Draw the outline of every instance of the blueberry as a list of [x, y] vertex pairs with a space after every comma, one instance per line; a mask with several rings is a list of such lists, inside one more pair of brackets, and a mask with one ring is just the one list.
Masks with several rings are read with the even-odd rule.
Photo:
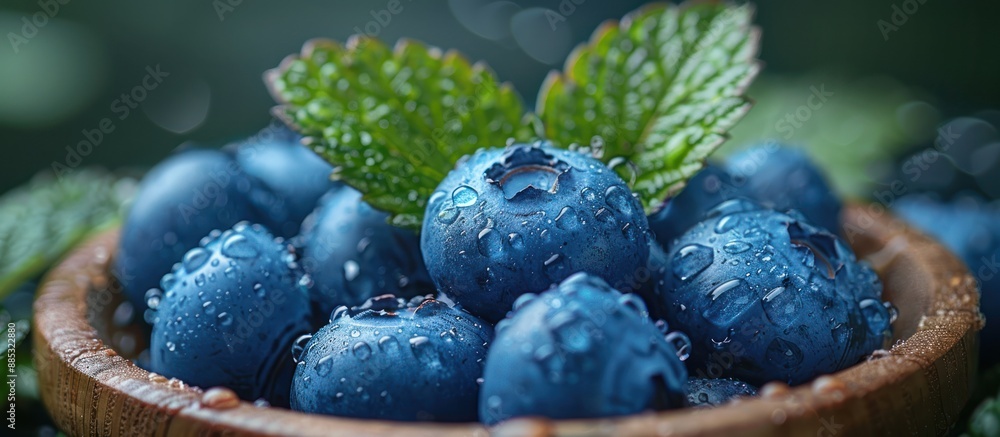
[[[980, 309], [989, 321], [1000, 319], [1000, 236], [1000, 210], [992, 208], [979, 198], [962, 196], [949, 203], [940, 202], [924, 195], [912, 195], [900, 199], [892, 206], [895, 212], [919, 229], [936, 238], [967, 264], [971, 274], [978, 279], [981, 292]], [[984, 344], [990, 344], [1000, 338], [1000, 324], [988, 322], [980, 334]], [[984, 366], [1000, 362], [1000, 351], [995, 348], [981, 348], [980, 361]]]
[[881, 301], [882, 285], [870, 266], [857, 261], [851, 249], [833, 234], [812, 225], [796, 212], [780, 213], [740, 199], [722, 203], [709, 213], [708, 218], [681, 236], [667, 254], [671, 264], [666, 281], [669, 292], [666, 296], [667, 320], [673, 328], [688, 333], [692, 341], [692, 356], [688, 363], [694, 377], [733, 377], [758, 385], [774, 380], [794, 384], [853, 365], [866, 355], [881, 347], [890, 334], [895, 309]]
[[640, 204], [617, 174], [595, 159], [577, 152], [553, 148], [545, 142], [532, 145], [516, 145], [503, 149], [480, 150], [447, 175], [429, 200], [421, 234], [421, 247], [429, 273], [439, 290], [453, 298], [471, 312], [491, 321], [502, 319], [519, 294], [540, 292], [576, 272], [584, 271], [617, 284], [647, 265], [648, 252], [648, 224]]
[[221, 234], [216, 230], [203, 240], [204, 245], [188, 252], [174, 271], [162, 279], [163, 296], [154, 291], [150, 292], [150, 306], [154, 312], [150, 350], [152, 371], [201, 387], [224, 386], [230, 388], [242, 398], [251, 401], [263, 398], [273, 405], [287, 405], [293, 366], [288, 351], [295, 339], [308, 331], [309, 306], [305, 280], [287, 244], [273, 238], [262, 226], [241, 223]]
[[415, 298], [408, 303], [390, 294], [373, 298], [360, 307], [336, 309], [329, 323], [312, 336], [303, 337], [295, 346], [297, 365], [292, 387], [292, 408], [299, 411], [358, 418], [407, 421], [474, 421], [483, 364], [493, 333], [492, 327], [474, 316], [443, 302], [427, 298]]
[[649, 217], [649, 227], [654, 233], [657, 241], [664, 247], [669, 248], [674, 240], [700, 221], [707, 212], [723, 201], [743, 196], [742, 192], [734, 184], [731, 176], [725, 169], [712, 163], [707, 163], [705, 167], [693, 176], [682, 191], [672, 198], [667, 200], [663, 208]]
[[146, 308], [145, 293], [158, 285], [160, 278], [171, 271], [171, 267], [189, 250], [197, 246], [200, 239], [215, 229], [228, 229], [241, 220], [255, 220], [256, 215], [249, 199], [260, 187], [246, 176], [232, 158], [222, 151], [194, 149], [178, 153], [153, 168], [144, 179], [136, 195], [123, 225], [118, 251], [113, 266], [113, 272], [123, 285], [129, 300], [141, 315]]
[[728, 160], [726, 168], [744, 196], [756, 201], [767, 207], [782, 211], [793, 209], [797, 210], [816, 225], [835, 233], [840, 233], [840, 215], [842, 207], [840, 200], [835, 196], [820, 169], [815, 166], [805, 153], [799, 150], [772, 144], [751, 149], [733, 156]]
[[704, 407], [721, 405], [736, 397], [756, 397], [758, 388], [739, 380], [729, 378], [715, 379], [692, 378], [688, 380], [686, 387], [687, 397], [687, 405], [690, 407]]
[[673, 344], [665, 339], [663, 332], [648, 318], [644, 304], [636, 295], [619, 293], [599, 278], [580, 273], [570, 277], [556, 287], [539, 295], [525, 294], [519, 298], [511, 314], [497, 325], [497, 338], [487, 357], [480, 402], [480, 420], [489, 425], [517, 416], [541, 416], [557, 419], [621, 416], [653, 409], [677, 408], [683, 405], [686, 371]]
[[315, 283], [312, 291], [316, 314], [325, 318], [338, 305], [356, 306], [377, 295], [394, 294], [400, 297], [413, 297], [422, 290], [433, 289], [420, 253], [418, 236], [414, 232], [390, 225], [387, 221], [388, 215], [373, 208], [363, 200], [359, 192], [347, 186], [332, 191], [322, 199], [320, 206], [304, 221], [302, 236], [298, 244], [302, 246], [302, 265]]
[[276, 235], [289, 238], [297, 234], [304, 218], [314, 210], [319, 199], [326, 193], [339, 185], [330, 179], [333, 168], [316, 154], [301, 144], [301, 137], [284, 127], [273, 131], [265, 131], [267, 135], [261, 135], [239, 145], [235, 153], [236, 160], [248, 175], [259, 181], [266, 190], [260, 190], [258, 195], [251, 199], [264, 221], [264, 225], [273, 230]]

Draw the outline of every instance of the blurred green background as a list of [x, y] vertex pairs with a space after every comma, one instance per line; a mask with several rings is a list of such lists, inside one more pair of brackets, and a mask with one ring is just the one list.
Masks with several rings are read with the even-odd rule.
[[[262, 84], [261, 74], [313, 37], [345, 38], [360, 28], [390, 42], [405, 36], [466, 53], [472, 59], [488, 61], [502, 79], [513, 82], [530, 106], [547, 71], [558, 67], [574, 45], [586, 39], [600, 22], [619, 17], [646, 2], [635, 0], [490, 1], [486, 0], [399, 1], [401, 12], [382, 14], [390, 1], [242, 1], [238, 0], [157, 2], [38, 0], [5, 2], [0, 8], [0, 26], [6, 37], [0, 48], [0, 135], [5, 154], [0, 163], [0, 193], [67, 159], [66, 147], [87, 139], [82, 131], [98, 129], [101, 118], [110, 117], [115, 127], [83, 160], [82, 166], [149, 167], [186, 140], [213, 146], [251, 133], [268, 123], [272, 101]], [[918, 123], [930, 127], [944, 117], [980, 112], [1000, 100], [1000, 34], [996, 30], [1000, 3], [987, 1], [895, 0], [854, 0], [831, 2], [775, 0], [758, 3], [758, 23], [764, 30], [762, 57], [767, 66], [762, 80], [788, 95], [783, 97], [805, 103], [810, 86], [824, 84], [838, 96], [847, 95], [857, 81], [880, 75], [896, 81], [895, 85], [877, 85], [860, 93], [858, 106], [894, 109], [879, 93], [901, 84], [907, 86], [909, 98], [929, 103], [920, 107]], [[157, 66], [170, 75], [122, 120], [120, 96], [143, 82], [147, 67]], [[916, 10], [899, 26], [893, 24], [893, 6]], [[756, 91], [751, 96], [774, 107], [778, 101]], [[871, 139], [858, 148], [891, 148]], [[895, 26], [884, 38], [879, 19]], [[24, 20], [43, 23], [33, 35]], [[43, 3], [59, 7], [50, 19]], [[890, 121], [897, 114], [882, 112]]]

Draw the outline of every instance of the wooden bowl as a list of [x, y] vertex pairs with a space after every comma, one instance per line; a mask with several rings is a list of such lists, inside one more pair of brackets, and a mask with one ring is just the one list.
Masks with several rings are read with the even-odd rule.
[[52, 271], [41, 286], [35, 304], [35, 327], [33, 334], [42, 399], [60, 429], [72, 435], [329, 435], [366, 436], [385, 435], [444, 436], [528, 435], [541, 436], [644, 435], [699, 436], [760, 435], [839, 435], [843, 436], [940, 435], [948, 431], [968, 398], [976, 372], [977, 332], [983, 325], [975, 282], [961, 262], [939, 244], [910, 229], [873, 205], [848, 206], [843, 216], [849, 241], [861, 257], [871, 260], [885, 284], [886, 297], [897, 305], [901, 314], [895, 323], [896, 343], [889, 351], [878, 351], [871, 359], [842, 371], [793, 388], [778, 384], [765, 385], [758, 398], [737, 401], [712, 409], [688, 409], [601, 420], [552, 421], [541, 419], [516, 419], [489, 430], [478, 424], [405, 423], [355, 420], [305, 414], [236, 401], [227, 390], [203, 390], [147, 372], [128, 360], [144, 346], [144, 336], [139, 328], [115, 324], [114, 310], [121, 299], [120, 288], [106, 271], [119, 234], [115, 231], [100, 235], [77, 250]]

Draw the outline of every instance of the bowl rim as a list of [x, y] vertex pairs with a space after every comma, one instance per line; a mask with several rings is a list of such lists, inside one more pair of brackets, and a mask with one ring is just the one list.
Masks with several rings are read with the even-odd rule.
[[261, 408], [242, 401], [227, 408], [209, 408], [202, 400], [204, 391], [141, 369], [106, 345], [88, 319], [88, 292], [108, 289], [107, 267], [119, 237], [119, 229], [107, 230], [76, 249], [46, 276], [39, 288], [34, 307], [33, 340], [42, 401], [59, 427], [71, 435], [145, 434], [184, 435], [195, 432], [231, 432], [248, 435], [424, 435], [428, 436], [503, 435], [732, 435], [815, 434], [851, 431], [850, 435], [874, 435], [904, 431], [921, 434], [941, 434], [947, 431], [970, 395], [977, 364], [978, 332], [983, 326], [976, 281], [958, 259], [937, 242], [912, 229], [873, 204], [852, 204], [844, 206], [844, 232], [855, 249], [867, 247], [880, 278], [889, 275], [901, 284], [926, 289], [925, 309], [911, 335], [865, 362], [792, 388], [774, 383], [763, 386], [759, 397], [735, 401], [711, 409], [695, 408], [647, 413], [616, 418], [558, 421], [539, 418], [516, 418], [489, 429], [478, 423], [451, 424], [372, 421], [308, 414], [277, 408]]

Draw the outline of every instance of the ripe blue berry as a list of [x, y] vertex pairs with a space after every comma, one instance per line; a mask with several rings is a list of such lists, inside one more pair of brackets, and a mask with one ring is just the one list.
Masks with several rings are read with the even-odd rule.
[[483, 362], [494, 333], [491, 326], [458, 308], [430, 298], [415, 298], [410, 303], [390, 295], [383, 295], [370, 300], [360, 307], [339, 307], [331, 317], [330, 323], [311, 336], [305, 336], [297, 342], [294, 353], [297, 363], [292, 389], [292, 408], [299, 411], [357, 418], [410, 421], [474, 421]]
[[646, 410], [682, 407], [687, 373], [673, 344], [665, 339], [664, 334], [648, 317], [645, 306], [636, 295], [619, 293], [599, 278], [580, 273], [572, 276], [553, 289], [538, 295], [521, 295], [509, 317], [498, 324], [496, 340], [488, 355], [480, 400], [480, 420], [489, 425], [517, 416], [542, 416], [557, 419], [618, 416], [638, 413]]
[[726, 201], [709, 213], [708, 218], [681, 236], [668, 254], [671, 265], [667, 279], [667, 318], [672, 327], [689, 333], [693, 344], [689, 368], [697, 378], [735, 377], [753, 384], [761, 384], [775, 380], [797, 385], [821, 374], [833, 372], [854, 364], [883, 344], [890, 334], [895, 309], [881, 301], [882, 284], [870, 267], [857, 261], [852, 251], [836, 236], [812, 225], [794, 211], [787, 214], [763, 208], [742, 200]]
[[[1000, 211], [991, 207], [980, 199], [973, 197], [961, 197], [949, 203], [938, 202], [927, 196], [911, 195], [898, 200], [893, 207], [895, 212], [921, 230], [936, 238], [966, 263], [971, 273], [978, 279], [981, 293], [980, 309], [989, 322], [1000, 319]], [[983, 344], [991, 344], [1000, 339], [1000, 323], [987, 323], [980, 334]], [[1000, 349], [987, 347], [980, 350], [981, 365], [991, 365], [1000, 361]]]
[[123, 285], [129, 300], [141, 315], [146, 308], [145, 294], [149, 289], [157, 287], [161, 277], [171, 271], [171, 267], [189, 250], [197, 246], [200, 239], [215, 229], [227, 229], [242, 220], [255, 220], [256, 214], [248, 198], [261, 188], [243, 173], [236, 162], [226, 153], [216, 150], [189, 150], [174, 155], [153, 168], [143, 180], [125, 220], [113, 268], [113, 272]]
[[649, 217], [649, 225], [654, 234], [657, 241], [665, 248], [669, 248], [674, 240], [700, 221], [707, 212], [723, 201], [741, 197], [742, 193], [733, 183], [732, 178], [726, 170], [709, 162], [705, 167], [693, 176], [686, 184], [683, 190], [675, 196], [667, 201], [663, 208]]
[[317, 315], [326, 318], [335, 307], [342, 305], [353, 306], [360, 305], [370, 298], [382, 294], [392, 294], [402, 297], [410, 297], [433, 288], [420, 254], [419, 239], [415, 232], [390, 225], [387, 221], [388, 215], [373, 208], [363, 200], [359, 192], [348, 186], [334, 190], [323, 198], [317, 210], [305, 220], [300, 241], [303, 267], [315, 283], [312, 293]]
[[744, 196], [756, 201], [764, 206], [781, 211], [795, 209], [816, 225], [834, 233], [840, 233], [841, 201], [835, 196], [821, 170], [815, 166], [805, 153], [799, 150], [772, 144], [748, 150], [733, 156], [728, 160], [726, 168], [733, 178], [733, 182], [740, 188]]
[[480, 150], [462, 163], [443, 180], [429, 200], [421, 234], [421, 247], [428, 270], [438, 289], [460, 303], [469, 311], [491, 321], [502, 319], [518, 295], [543, 291], [574, 273], [584, 271], [616, 284], [646, 265], [648, 254], [648, 224], [640, 204], [617, 174], [595, 159], [573, 151], [557, 149], [543, 143], [532, 145], [516, 145], [503, 149]]
[[288, 238], [298, 234], [301, 222], [314, 210], [319, 199], [326, 193], [339, 185], [331, 180], [332, 167], [315, 153], [299, 143], [302, 137], [286, 129], [277, 129], [277, 132], [268, 132], [239, 145], [235, 153], [236, 160], [247, 174], [258, 181], [265, 189], [258, 192], [251, 200], [259, 212], [265, 226], [274, 231], [275, 235]]
[[736, 397], [756, 397], [758, 388], [739, 380], [729, 378], [719, 379], [712, 379], [692, 378], [688, 380], [686, 387], [687, 395], [687, 405], [690, 407], [707, 407], [721, 405]]
[[293, 366], [288, 351], [295, 339], [309, 330], [309, 312], [308, 295], [301, 271], [293, 261], [294, 256], [280, 239], [276, 240], [261, 226], [241, 223], [220, 234], [217, 230], [203, 241], [204, 245], [188, 252], [174, 271], [162, 278], [163, 296], [155, 291], [150, 293], [150, 306], [154, 313], [150, 349], [151, 371], [201, 387], [224, 386], [230, 388], [242, 398], [251, 401], [264, 398], [273, 405], [287, 405]]

